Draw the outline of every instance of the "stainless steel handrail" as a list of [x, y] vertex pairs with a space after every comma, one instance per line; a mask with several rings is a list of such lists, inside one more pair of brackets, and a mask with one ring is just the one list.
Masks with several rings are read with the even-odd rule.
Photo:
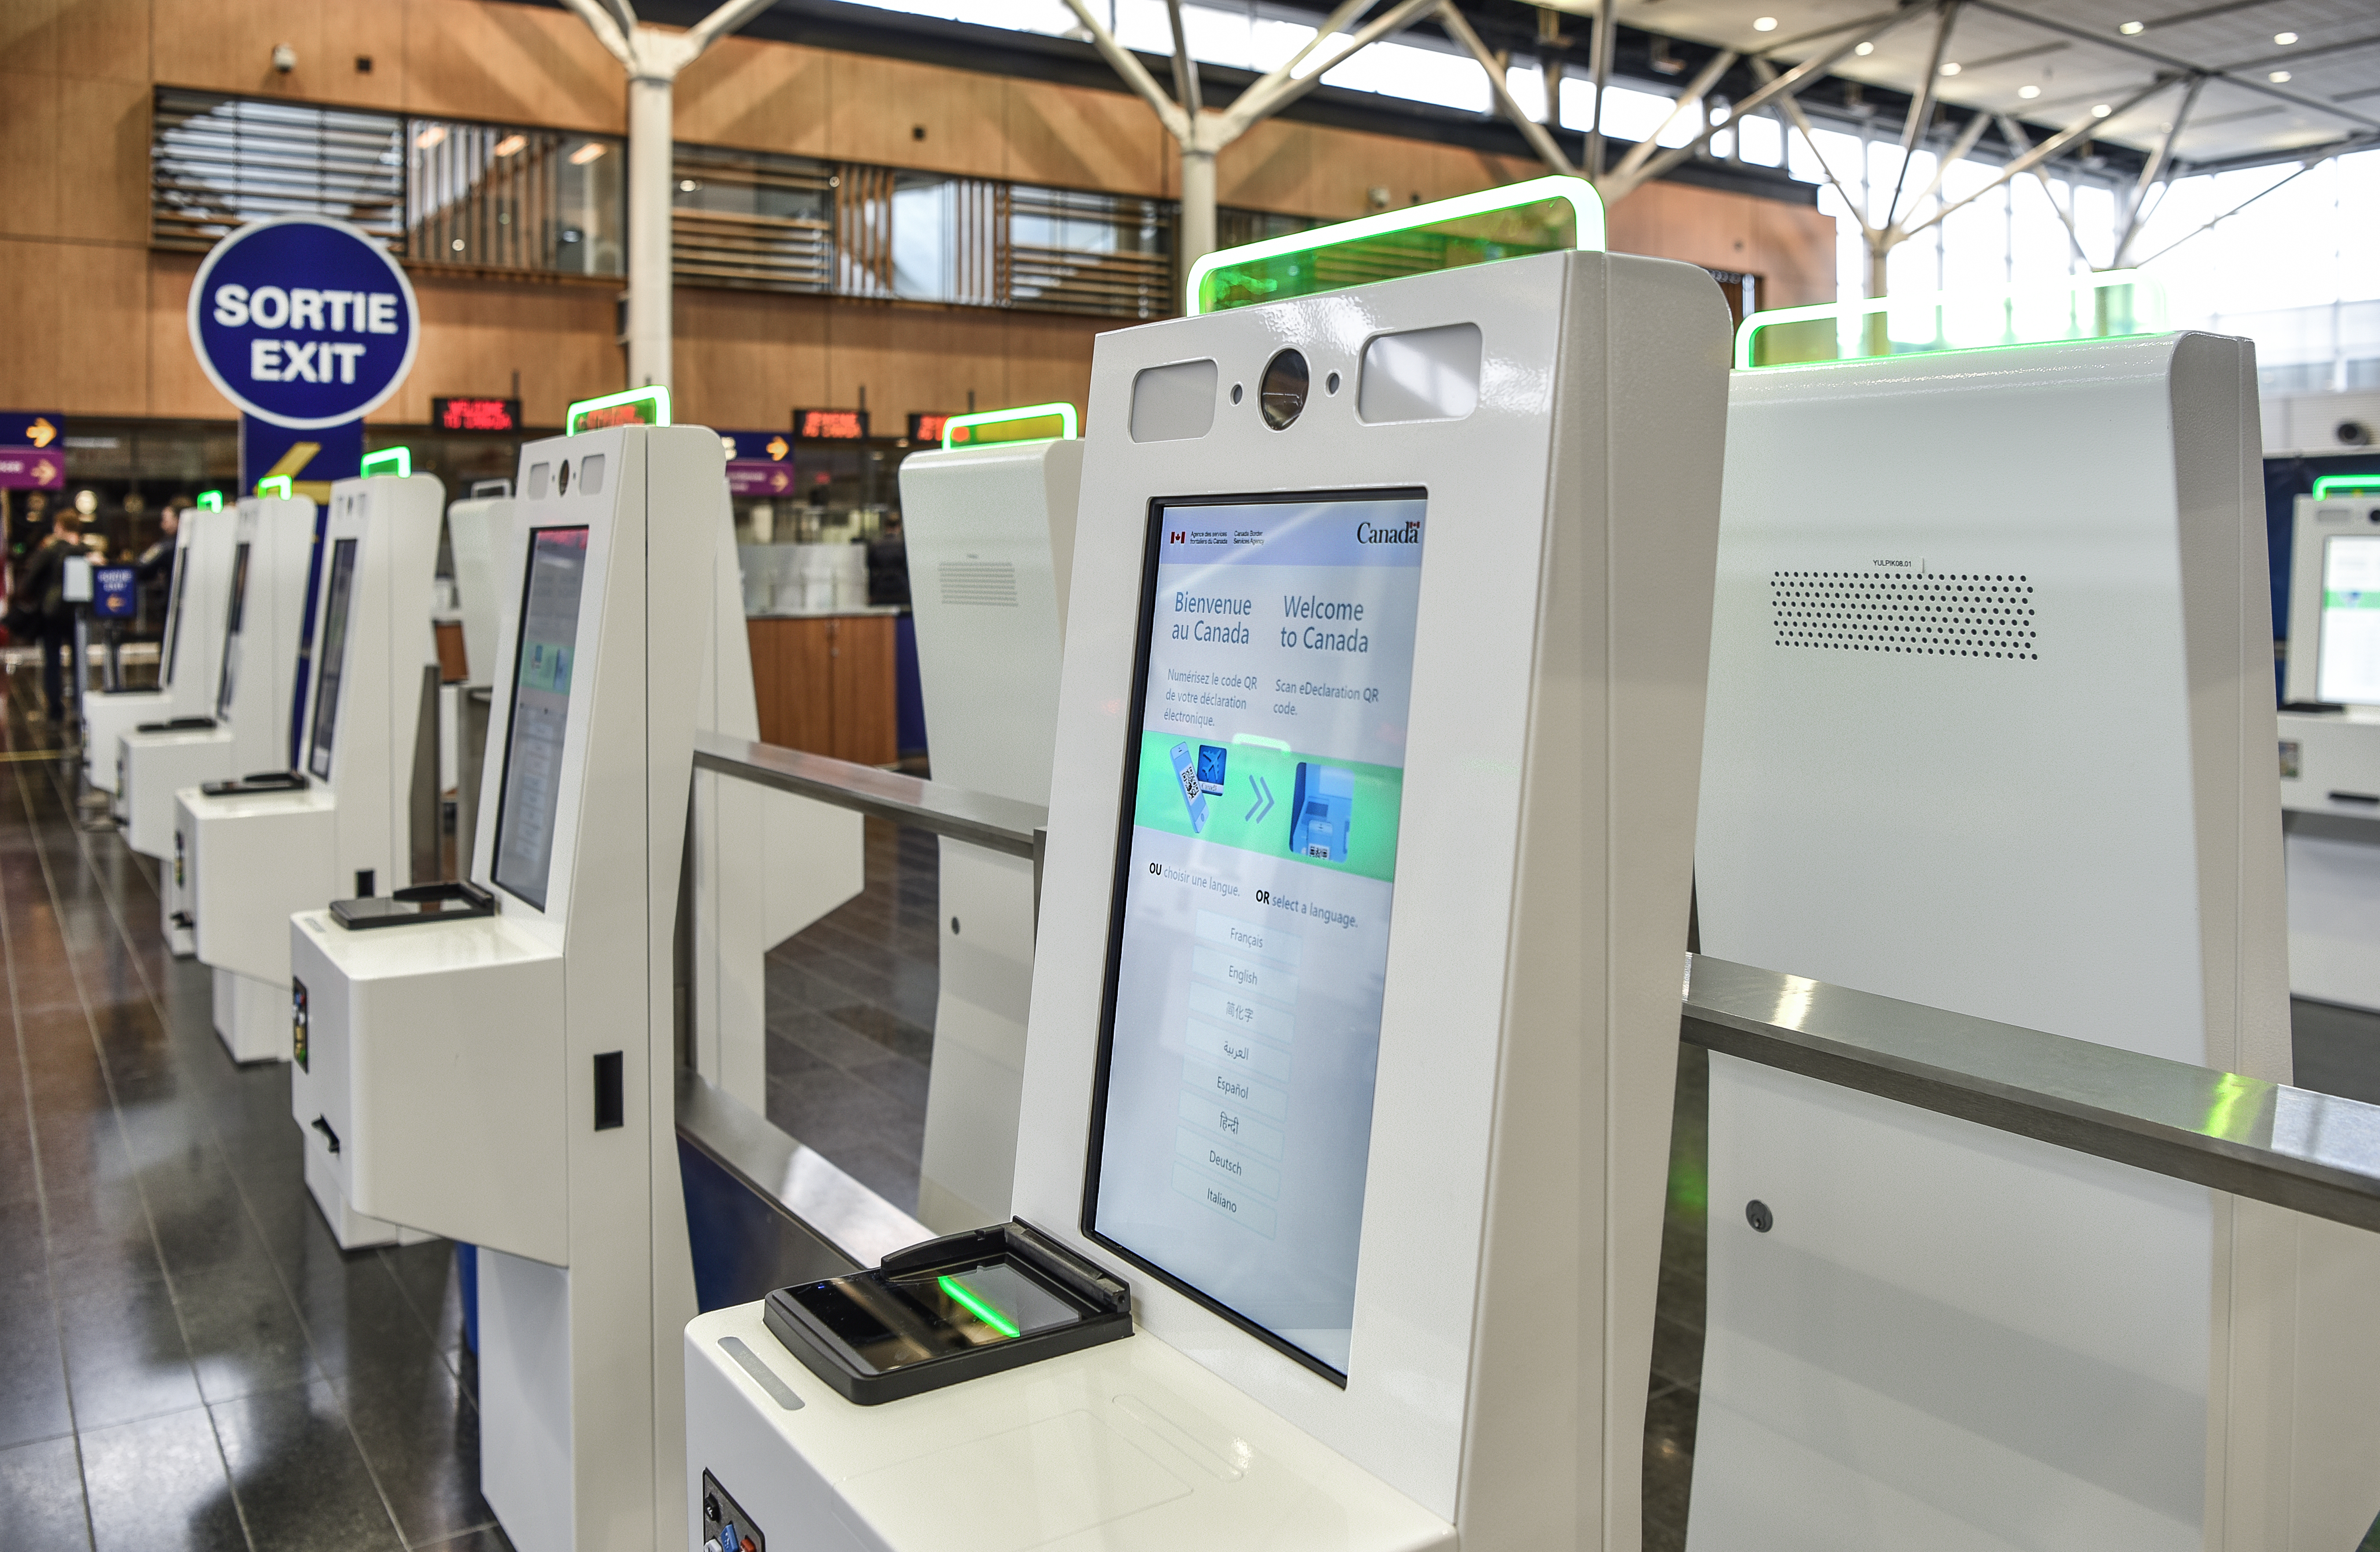
[[759, 743], [697, 733], [694, 766], [1027, 859], [1038, 859], [1048, 821], [1046, 806], [988, 794], [867, 766]]
[[1949, 1012], [1694, 954], [1688, 959], [1681, 1038], [1718, 1052], [2366, 1230], [2380, 1231], [2380, 1107]]
[[932, 1231], [825, 1158], [693, 1073], [681, 1070], [677, 1074], [674, 1107], [676, 1132], [749, 1189], [772, 1203], [856, 1266], [872, 1267], [892, 1252], [932, 1237]]

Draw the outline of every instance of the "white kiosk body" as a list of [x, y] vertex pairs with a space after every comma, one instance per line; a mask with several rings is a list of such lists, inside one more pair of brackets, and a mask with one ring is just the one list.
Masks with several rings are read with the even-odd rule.
[[[901, 467], [903, 526], [911, 574], [921, 689], [935, 781], [1036, 805], [1049, 804], [1065, 613], [1084, 445], [1072, 439], [961, 447], [913, 455]], [[1009, 1218], [1034, 957], [1034, 881], [1031, 862], [944, 837], [939, 845], [939, 985], [917, 1218], [941, 1233], [957, 1231]]]
[[[2296, 498], [2284, 708], [2279, 717], [2281, 799], [2286, 831], [2290, 990], [2300, 997], [2380, 1012], [2380, 493]], [[2299, 709], [2314, 703], [2337, 709]]]
[[317, 587], [319, 638], [303, 734], [296, 786], [212, 793], [194, 785], [176, 794], [175, 914], [192, 922], [197, 956], [213, 969], [215, 1029], [236, 1061], [289, 1060], [292, 1051], [287, 918], [346, 894], [370, 894], [412, 883], [412, 787], [425, 668], [435, 663], [430, 615], [443, 487], [434, 476], [351, 478], [334, 483]]
[[259, 771], [285, 770], [290, 764], [291, 710], [315, 532], [316, 508], [310, 497], [242, 499], [232, 517], [235, 537], [225, 590], [221, 644], [214, 655], [213, 727], [127, 732], [119, 736], [120, 800], [127, 815], [126, 841], [136, 851], [166, 864], [161, 903], [162, 928], [174, 953], [186, 956], [194, 951], [189, 923], [176, 919], [175, 890], [179, 886], [173, 851], [176, 794], [186, 787]]
[[323, 909], [302, 912], [288, 926], [311, 1092], [341, 1146], [332, 1157], [341, 1193], [359, 1212], [480, 1245], [480, 1486], [514, 1546], [528, 1552], [675, 1544], [682, 1506], [680, 1331], [695, 1307], [674, 1124], [673, 963], [694, 732], [728, 500], [718, 436], [698, 427], [616, 426], [525, 444], [502, 628], [473, 882], [493, 898], [493, 915], [350, 929]]
[[[2173, 334], [1742, 370], [1733, 374], [1697, 854], [1700, 946], [1716, 957], [2273, 1082], [2290, 1077], [2255, 374], [2247, 341]], [[2358, 1232], [1731, 1058], [1710, 1057], [1708, 1303], [1689, 1539], [1692, 1551], [2346, 1547], [2380, 1510], [2374, 1360], [2380, 1335], [2380, 1260]]]
[[[1070, 1251], [1132, 1281], [1137, 1329], [1124, 1339], [874, 1407], [848, 1402], [770, 1333], [758, 1304], [709, 1313], [686, 1328], [688, 1519], [698, 1546], [708, 1471], [773, 1546], [1451, 1549], [1635, 1546], [1714, 546], [1728, 315], [1706, 273], [1657, 260], [1564, 251], [1111, 333], [1096, 342], [1014, 1194], [1015, 1213]], [[1285, 430], [1268, 365], [1299, 351], [1312, 385]]]
[[174, 564], [161, 640], [157, 685], [146, 688], [88, 692], [81, 699], [84, 776], [93, 788], [109, 793], [117, 818], [121, 819], [121, 736], [146, 724], [211, 721], [216, 689], [214, 663], [222, 644], [223, 611], [237, 513], [189, 508], [183, 511], [176, 538]]

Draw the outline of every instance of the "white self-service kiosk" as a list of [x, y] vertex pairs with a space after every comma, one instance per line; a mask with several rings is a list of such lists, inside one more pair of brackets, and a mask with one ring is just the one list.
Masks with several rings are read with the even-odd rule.
[[[128, 731], [119, 737], [120, 801], [126, 813], [126, 841], [135, 851], [166, 863], [170, 883], [176, 794], [187, 786], [289, 767], [291, 714], [316, 519], [315, 503], [304, 495], [246, 498], [237, 503], [219, 647], [215, 654], [211, 727]], [[188, 925], [173, 921], [167, 904], [164, 930], [176, 955], [193, 952]]]
[[510, 580], [495, 663], [495, 702], [472, 880], [303, 912], [289, 924], [299, 1051], [342, 1194], [359, 1212], [479, 1245], [480, 1491], [522, 1552], [675, 1543], [682, 1506], [680, 1331], [695, 1306], [673, 1118], [673, 960], [694, 737], [728, 505], [719, 437], [701, 428], [615, 424], [527, 444], [503, 572]]
[[1634, 1546], [1702, 699], [1728, 318], [1706, 273], [1660, 261], [1574, 250], [1512, 260], [1102, 334], [1094, 359], [1011, 1225], [918, 1246], [869, 1271], [706, 1315], [686, 1328], [688, 1544], [820, 1547], [1452, 1548]]
[[[2290, 1077], [2254, 358], [2245, 340], [2162, 333], [1738, 370], [1732, 382], [1697, 851], [1700, 946], [1711, 956], [2273, 1082]], [[1688, 1541], [1690, 1549], [2309, 1548], [2354, 1546], [2380, 1507], [2380, 1421], [2370, 1405], [2380, 1361], [2380, 1258], [2356, 1231], [1716, 1053], [1710, 1058], [1707, 1314]]]
[[[1049, 804], [1065, 613], [1083, 454], [1071, 406], [1041, 406], [957, 419], [943, 450], [912, 455], [901, 467], [903, 518], [925, 714], [936, 781], [1036, 805]], [[940, 974], [917, 1218], [940, 1232], [953, 1232], [1009, 1217], [1034, 952], [1034, 881], [1031, 862], [944, 837], [939, 855]]]
[[2296, 996], [2380, 1012], [2380, 475], [2324, 482], [2295, 503], [2284, 707], [2279, 716], [2280, 790], [2286, 830], [2290, 988]]
[[[289, 1060], [291, 1049], [288, 918], [346, 894], [370, 895], [414, 883], [415, 758], [423, 729], [425, 681], [436, 665], [430, 614], [443, 486], [433, 475], [345, 479], [333, 485], [314, 613], [321, 625], [298, 769], [262, 772], [184, 788], [176, 796], [174, 872], [167, 898], [172, 918], [191, 924], [197, 956], [212, 968], [214, 1028], [236, 1061]], [[373, 1226], [350, 1225], [326, 1202], [334, 1225], [377, 1235]], [[310, 1175], [319, 1173], [310, 1145]]]
[[80, 698], [84, 778], [94, 788], [110, 794], [120, 819], [120, 736], [137, 729], [163, 732], [211, 728], [216, 690], [215, 660], [222, 644], [224, 605], [237, 514], [217, 509], [185, 508], [176, 537], [173, 567], [160, 647], [157, 685], [150, 688], [89, 691]]

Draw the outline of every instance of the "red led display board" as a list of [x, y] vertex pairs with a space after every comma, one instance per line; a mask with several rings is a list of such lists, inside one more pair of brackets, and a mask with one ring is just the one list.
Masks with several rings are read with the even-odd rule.
[[912, 413], [907, 418], [907, 436], [912, 443], [922, 443], [939, 447], [944, 434], [945, 425], [951, 417], [951, 412], [938, 413]]
[[516, 431], [521, 429], [520, 400], [507, 398], [433, 397], [431, 401], [431, 422], [438, 430], [453, 431]]
[[798, 440], [825, 441], [861, 441], [868, 437], [868, 412], [863, 409], [796, 408], [794, 413], [795, 436]]

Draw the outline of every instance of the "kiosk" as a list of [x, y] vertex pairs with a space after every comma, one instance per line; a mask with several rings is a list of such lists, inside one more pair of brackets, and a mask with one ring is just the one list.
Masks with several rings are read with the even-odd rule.
[[[1831, 358], [1886, 302], [1754, 317], [1739, 359], [1759, 361], [1768, 329], [1821, 325], [1815, 361], [1738, 370], [1732, 382], [1697, 852], [1700, 946], [1713, 956], [2272, 1082], [2290, 1077], [2254, 361], [2248, 341], [2158, 332], [2144, 281], [2118, 273], [2050, 296], [1936, 298], [1946, 333], [1998, 344], [2003, 321], [2066, 325], [2029, 348]], [[2366, 1234], [1715, 1053], [1710, 1059], [1708, 1302], [1688, 1547], [1692, 1550], [2350, 1547], [2380, 1510], [2380, 1419], [2373, 1412], [2380, 1269]], [[1927, 321], [1927, 298], [1892, 298], [1892, 321]]]
[[[1728, 315], [1706, 272], [1659, 261], [1570, 249], [1317, 296], [1296, 283], [1342, 228], [1204, 260], [1190, 318], [1102, 334], [1095, 349], [1014, 1195], [1019, 1224], [890, 1259], [879, 1271], [706, 1315], [686, 1328], [688, 1539], [743, 1545], [835, 1548], [1518, 1548], [1634, 1546], [1708, 619]], [[1584, 183], [1550, 179], [1497, 194], [1563, 203], [1585, 249], [1600, 246], [1600, 212]], [[1457, 213], [1419, 207], [1402, 250], [1452, 249]], [[1197, 304], [1252, 273], [1283, 300], [1208, 314]]]
[[93, 788], [109, 793], [120, 819], [120, 735], [145, 726], [164, 731], [211, 726], [216, 687], [215, 657], [222, 645], [223, 610], [237, 515], [217, 509], [185, 509], [176, 537], [172, 575], [163, 627], [156, 686], [86, 693], [82, 699], [84, 778]]
[[[953, 418], [940, 451], [912, 455], [901, 467], [902, 503], [921, 685], [936, 781], [1037, 805], [1048, 805], [1067, 594], [1083, 456], [1072, 406], [1057, 404]], [[1031, 862], [944, 837], [939, 853], [939, 983], [917, 1218], [938, 1231], [952, 1232], [1009, 1217], [1034, 952], [1034, 879]]]
[[[276, 495], [244, 499], [237, 503], [219, 650], [215, 652], [212, 727], [133, 730], [119, 736], [120, 801], [127, 815], [127, 843], [137, 852], [171, 864], [176, 794], [187, 786], [291, 766], [291, 708], [315, 530], [315, 503], [307, 496]], [[164, 931], [177, 956], [193, 952], [188, 925], [174, 921], [167, 903]]]
[[479, 1245], [480, 1490], [521, 1552], [675, 1544], [682, 1508], [680, 1331], [695, 1307], [673, 1117], [673, 961], [694, 738], [728, 503], [719, 437], [700, 428], [621, 423], [576, 430], [602, 414], [667, 416], [662, 392], [574, 407], [572, 434], [527, 443], [503, 571], [508, 580], [473, 879], [406, 897], [347, 901], [301, 913], [289, 924], [300, 1064], [320, 1113], [297, 1119], [331, 1135], [338, 1188], [358, 1211]]
[[[447, 529], [466, 661], [466, 678], [455, 692], [456, 794], [456, 871], [460, 877], [470, 877], [480, 766], [488, 721], [487, 703], [496, 658], [501, 601], [501, 575], [515, 518], [510, 480], [479, 482], [471, 498], [451, 503], [447, 513]], [[506, 493], [476, 494], [482, 487], [495, 487]]]
[[2279, 717], [2281, 799], [2286, 834], [2290, 989], [2296, 996], [2380, 1012], [2380, 475], [2325, 479], [2295, 503], [2285, 703]]

